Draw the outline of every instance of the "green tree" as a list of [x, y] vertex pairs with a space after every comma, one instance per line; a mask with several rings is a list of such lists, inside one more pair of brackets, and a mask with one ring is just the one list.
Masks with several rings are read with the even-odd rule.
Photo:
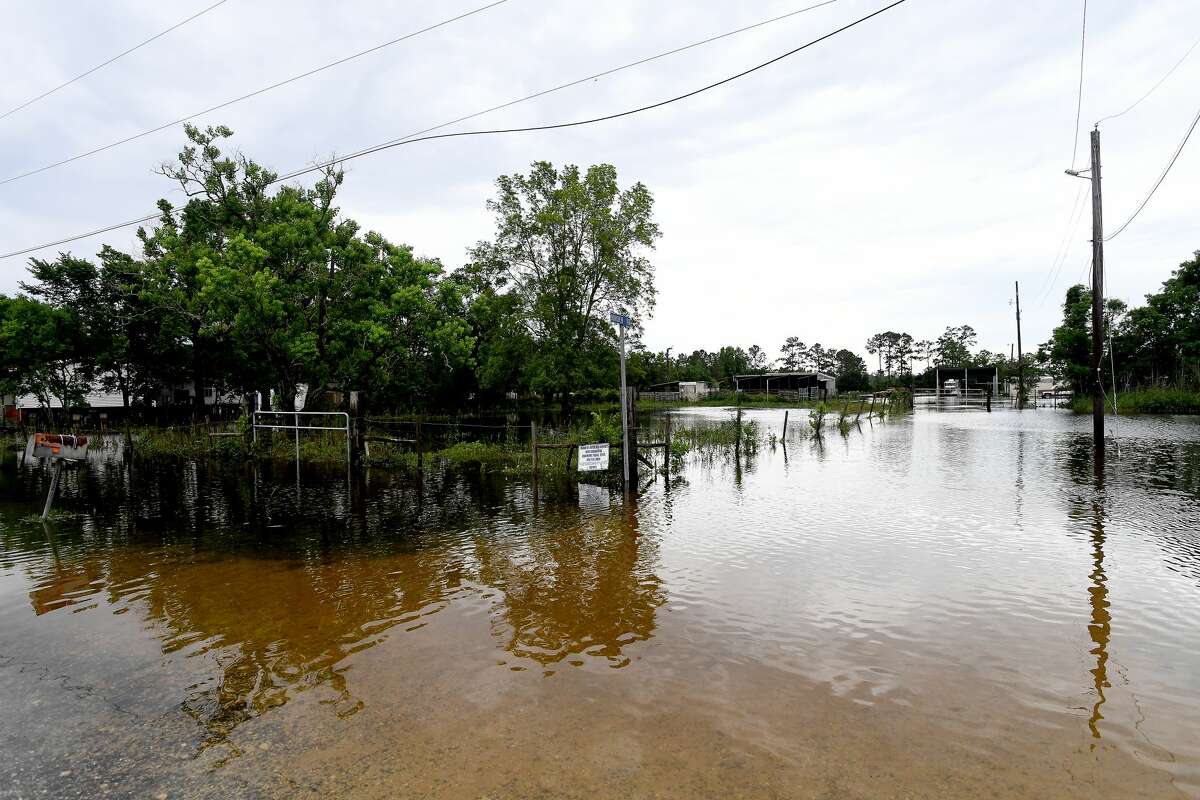
[[185, 128], [189, 141], [174, 164], [165, 164], [159, 172], [176, 182], [190, 199], [181, 210], [159, 201], [163, 214], [153, 231], [140, 231], [145, 259], [141, 272], [140, 300], [160, 313], [164, 350], [182, 359], [167, 372], [187, 374], [194, 386], [197, 411], [202, 411], [207, 387], [277, 393], [283, 410], [293, 410], [300, 385], [308, 386], [308, 404], [316, 403], [327, 389], [367, 389], [376, 404], [420, 405], [444, 399], [470, 358], [474, 342], [465, 316], [461, 284], [442, 280], [442, 266], [372, 232], [362, 236], [356, 221], [342, 218], [334, 202], [345, 175], [338, 169], [325, 168], [313, 186], [279, 185], [275, 174], [240, 154], [224, 155], [219, 145], [232, 131], [218, 126], [201, 131], [190, 125]]
[[124, 408], [128, 410], [134, 400], [144, 400], [162, 375], [161, 364], [171, 362], [165, 357], [171, 344], [158, 338], [162, 320], [140, 299], [141, 269], [130, 257], [105, 246], [100, 253], [100, 267], [87, 260], [63, 254], [53, 261], [33, 259], [28, 268], [33, 281], [20, 284], [25, 291], [77, 319], [79, 340], [78, 361], [88, 366], [88, 372], [100, 387], [121, 393]]
[[[1091, 345], [1091, 332], [1092, 296], [1091, 291], [1081, 284], [1076, 284], [1067, 290], [1063, 308], [1063, 323], [1055, 328], [1051, 339], [1039, 348], [1038, 360], [1058, 381], [1068, 383], [1077, 395], [1089, 391], [1092, 358]], [[1111, 297], [1106, 304], [1104, 321], [1106, 338], [1115, 321], [1125, 310], [1124, 302]]]
[[967, 325], [947, 327], [943, 334], [935, 341], [933, 350], [935, 366], [962, 366], [971, 364], [973, 360], [971, 352], [977, 342], [977, 334], [971, 326]]
[[809, 349], [806, 344], [797, 337], [791, 336], [786, 339], [782, 349], [781, 368], [786, 371], [800, 371], [806, 369], [809, 357]]
[[747, 357], [748, 365], [751, 371], [761, 373], [766, 372], [769, 367], [769, 363], [765, 351], [757, 345], [751, 345], [747, 352]]
[[1183, 262], [1162, 285], [1159, 291], [1146, 296], [1146, 305], [1131, 310], [1118, 326], [1115, 342], [1118, 369], [1124, 371], [1127, 382], [1147, 383], [1151, 385], [1170, 383], [1187, 388], [1200, 388], [1200, 251], [1196, 251], [1192, 260]]
[[846, 349], [838, 349], [834, 355], [834, 364], [833, 371], [837, 378], [839, 391], [862, 391], [870, 388], [870, 383], [867, 364], [858, 354]]
[[0, 305], [0, 353], [4, 353], [0, 375], [14, 394], [34, 394], [44, 410], [53, 418], [52, 403], [56, 399], [62, 404], [64, 416], [60, 423], [68, 419], [71, 408], [82, 405], [94, 376], [88, 361], [88, 335], [80, 315], [68, 309], [61, 309], [28, 297], [5, 298]]
[[653, 217], [653, 198], [641, 182], [622, 190], [618, 185], [616, 168], [606, 164], [592, 166], [583, 174], [574, 164], [558, 169], [548, 162], [535, 162], [529, 174], [505, 175], [497, 180], [498, 195], [487, 206], [495, 214], [496, 234], [492, 242], [480, 242], [471, 252], [472, 260], [488, 269], [496, 288], [515, 293], [521, 300], [522, 315], [534, 346], [529, 365], [530, 387], [547, 395], [560, 392], [565, 410], [569, 411], [571, 391], [584, 386], [596, 352], [612, 347], [613, 332], [606, 323], [608, 311], [621, 311], [638, 319], [652, 312], [655, 296], [653, 268], [646, 255], [660, 234]]

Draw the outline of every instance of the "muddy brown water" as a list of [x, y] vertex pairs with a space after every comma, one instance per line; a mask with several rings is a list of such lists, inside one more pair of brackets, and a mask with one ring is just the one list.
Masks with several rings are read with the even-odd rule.
[[[1093, 474], [1088, 420], [1042, 408], [1024, 413], [920, 413], [818, 441], [800, 439], [692, 460], [669, 488], [659, 479], [634, 501], [602, 488], [543, 480], [536, 503], [526, 479], [464, 468], [413, 480], [378, 470], [349, 480], [341, 470], [301, 470], [186, 464], [148, 468], [99, 457], [64, 474], [59, 520], [45, 527], [28, 517], [40, 510], [49, 472], [6, 455], [0, 482], [0, 797], [379, 797], [1114, 798], [1200, 797], [1200, 423], [1183, 417], [1122, 420], [1101, 481]], [[677, 427], [725, 418], [723, 409], [676, 414]], [[782, 411], [750, 411], [764, 433], [780, 431]]]

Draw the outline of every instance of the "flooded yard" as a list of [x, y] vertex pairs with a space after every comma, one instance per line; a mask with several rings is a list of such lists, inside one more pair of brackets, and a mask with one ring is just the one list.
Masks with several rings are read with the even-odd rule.
[[[429, 473], [421, 484], [397, 473], [184, 463], [149, 466], [99, 458], [64, 474], [54, 523], [37, 522], [50, 472], [8, 453], [0, 473], [0, 797], [476, 797], [1119, 798], [1200, 796], [1200, 419], [1122, 418], [1101, 479], [1093, 474], [1089, 419], [1040, 408], [1024, 412], [922, 412], [818, 439], [800, 437], [689, 459], [684, 471], [628, 500], [608, 489], [543, 478], [536, 499], [527, 478], [469, 468]], [[721, 408], [675, 413], [677, 427], [728, 418]], [[747, 411], [764, 434], [781, 432], [783, 411]]]

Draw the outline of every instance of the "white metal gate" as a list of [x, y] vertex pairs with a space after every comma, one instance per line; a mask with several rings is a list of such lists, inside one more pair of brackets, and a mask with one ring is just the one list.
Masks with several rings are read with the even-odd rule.
[[[298, 464], [300, 457], [300, 431], [340, 431], [344, 433], [347, 465], [351, 463], [351, 431], [349, 414], [345, 412], [266, 411], [253, 411], [252, 420], [252, 431], [253, 441], [257, 443], [259, 430], [294, 430], [295, 450], [295, 458]], [[308, 418], [321, 417], [329, 418], [333, 417], [340, 418], [343, 424], [339, 426], [300, 424], [302, 417]], [[275, 418], [291, 418], [291, 424], [267, 424], [258, 422], [260, 417]]]

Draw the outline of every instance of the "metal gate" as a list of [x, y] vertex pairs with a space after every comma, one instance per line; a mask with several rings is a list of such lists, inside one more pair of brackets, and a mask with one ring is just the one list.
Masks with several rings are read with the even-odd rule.
[[[252, 430], [253, 442], [258, 443], [258, 430], [294, 430], [295, 448], [295, 458], [298, 464], [300, 457], [300, 431], [343, 431], [345, 439], [346, 463], [351, 464], [351, 438], [350, 415], [345, 412], [266, 411], [253, 411], [252, 420]], [[339, 426], [300, 424], [302, 417], [308, 418], [321, 417], [329, 418], [333, 417], [340, 418], [343, 424]], [[260, 416], [270, 418], [291, 417], [291, 424], [265, 424], [259, 422]]]

